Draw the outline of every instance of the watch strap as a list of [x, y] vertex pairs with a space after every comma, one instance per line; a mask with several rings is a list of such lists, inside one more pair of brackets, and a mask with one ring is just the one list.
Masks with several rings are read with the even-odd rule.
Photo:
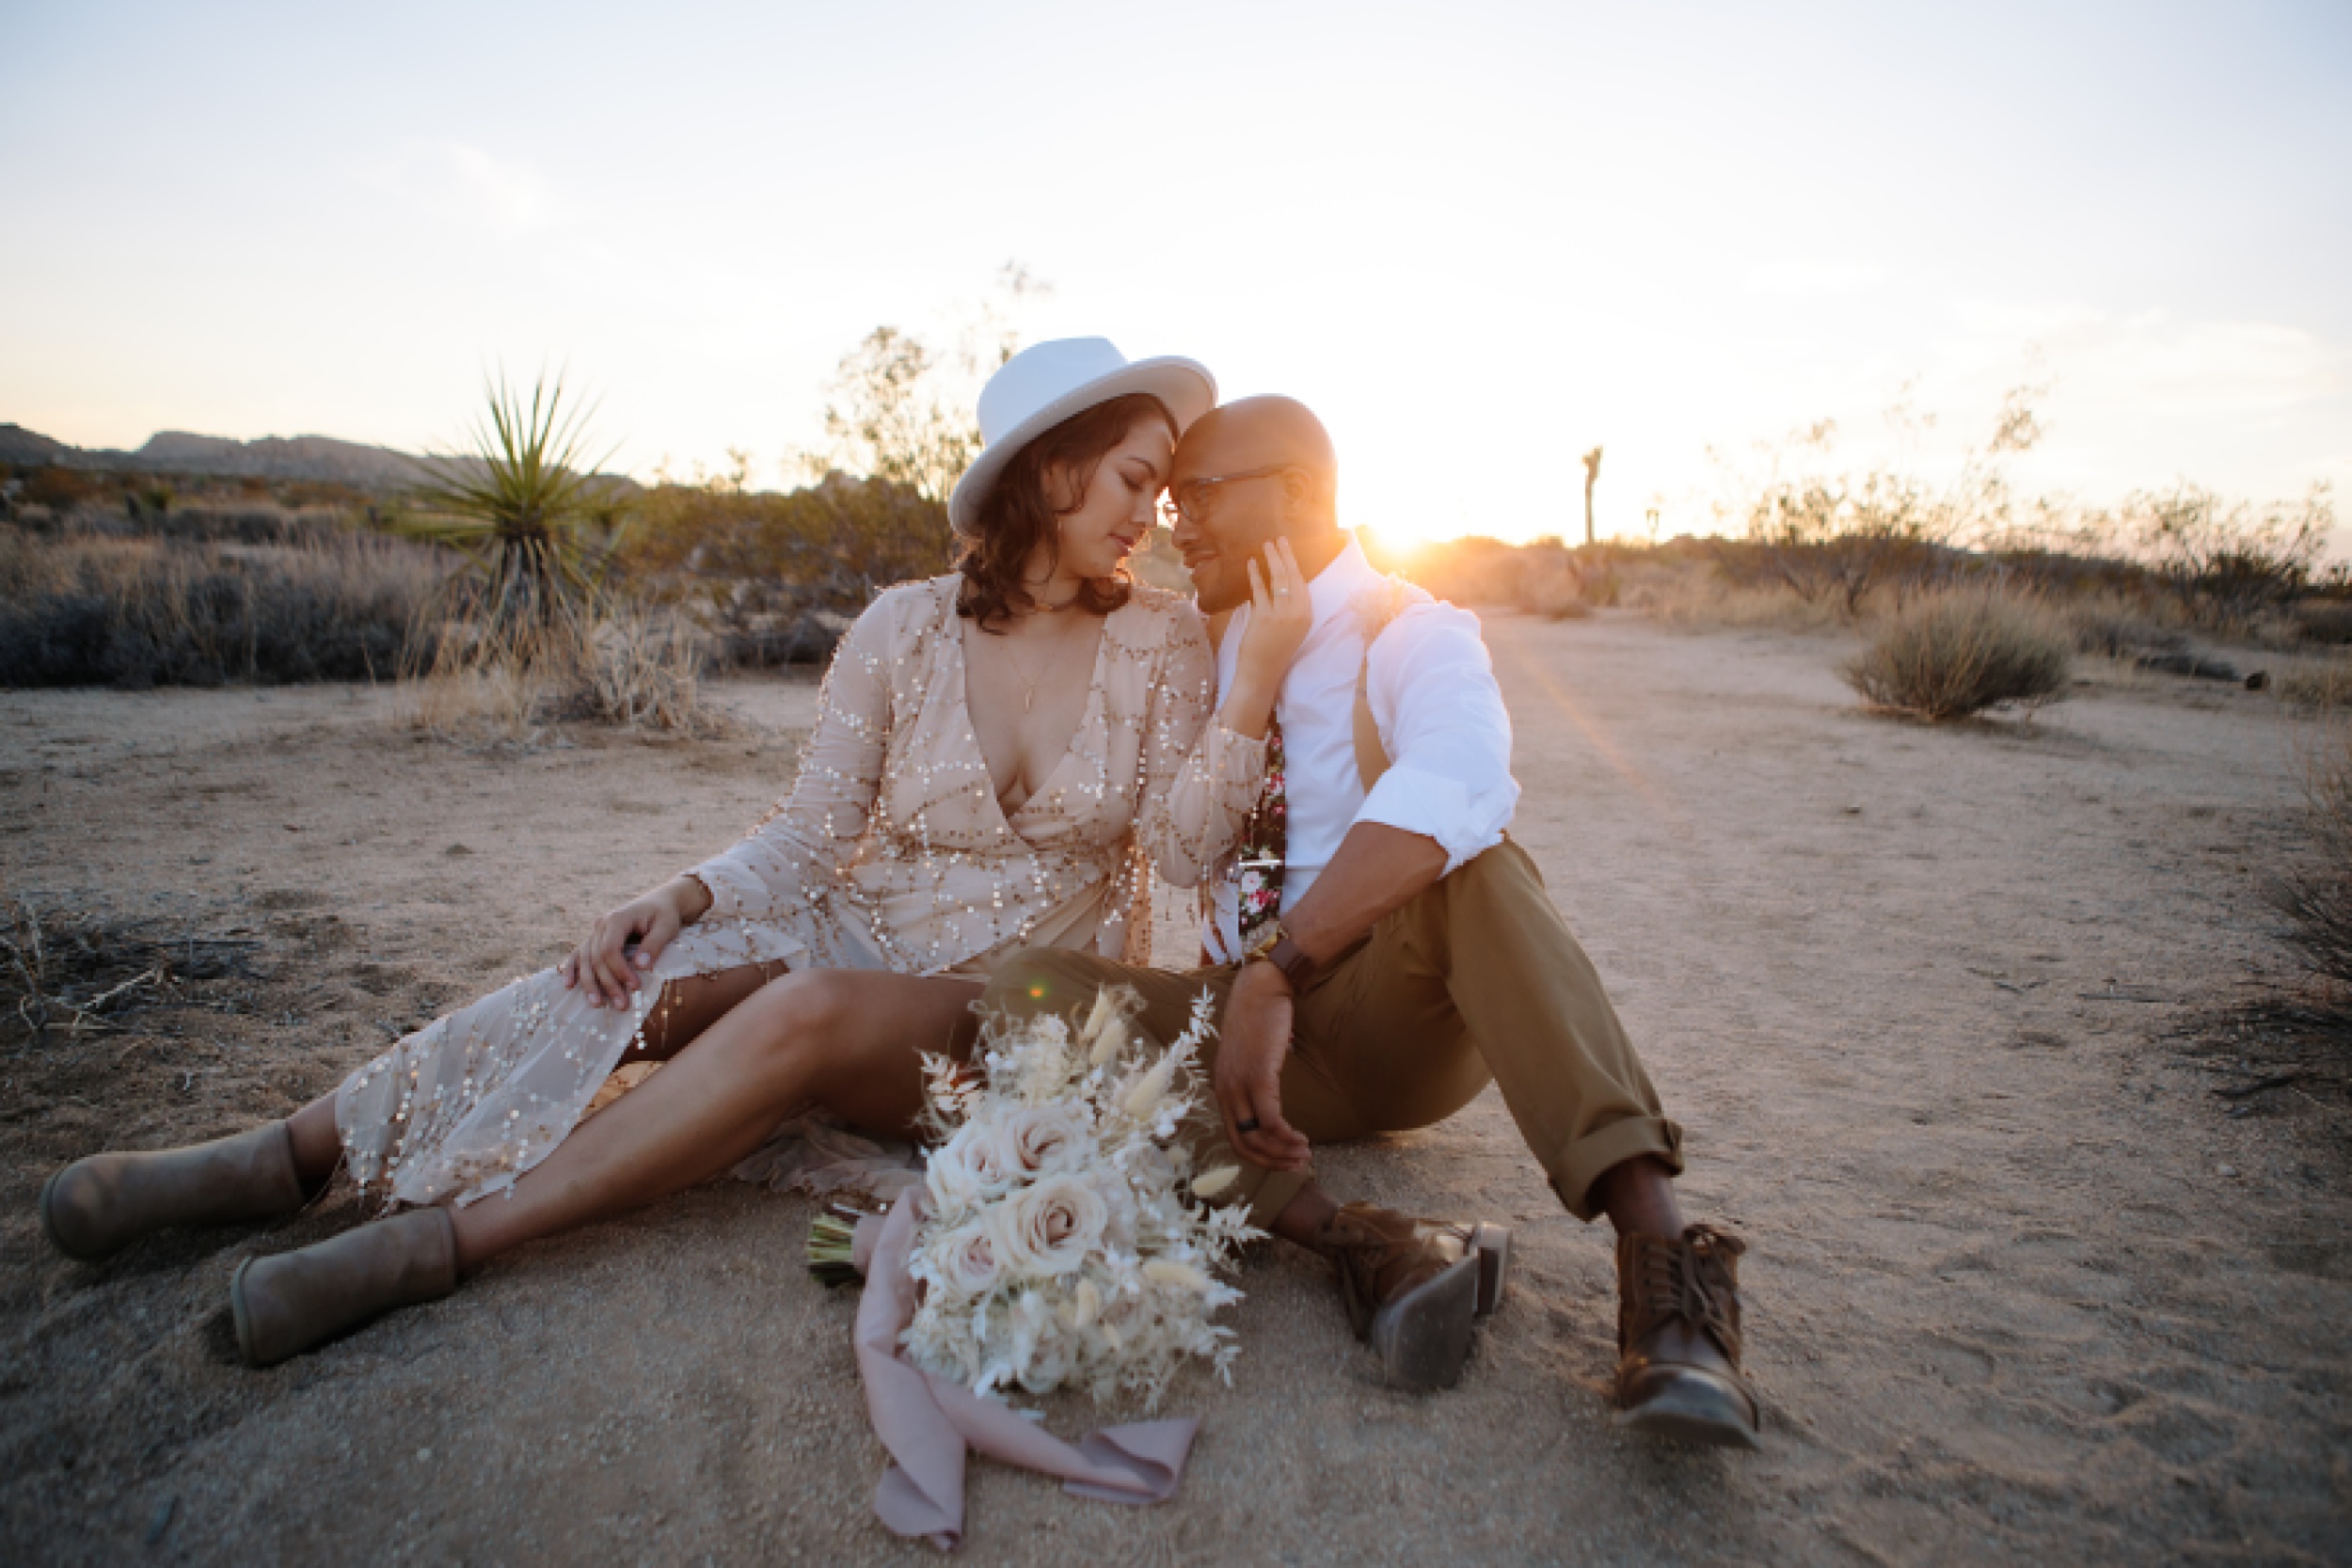
[[1285, 932], [1265, 954], [1266, 959], [1283, 974], [1295, 992], [1303, 991], [1318, 973], [1316, 964]]

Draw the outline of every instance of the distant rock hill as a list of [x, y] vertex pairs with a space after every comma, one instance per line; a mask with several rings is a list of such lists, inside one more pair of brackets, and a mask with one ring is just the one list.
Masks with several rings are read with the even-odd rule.
[[0, 461], [14, 467], [52, 466], [90, 470], [151, 472], [219, 477], [328, 481], [372, 489], [411, 485], [422, 477], [417, 458], [393, 450], [322, 436], [268, 437], [246, 441], [178, 432], [159, 432], [135, 451], [74, 448], [11, 423], [0, 424]]

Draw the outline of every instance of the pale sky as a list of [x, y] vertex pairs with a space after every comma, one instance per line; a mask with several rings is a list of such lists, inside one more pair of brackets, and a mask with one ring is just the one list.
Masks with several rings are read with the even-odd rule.
[[1317, 407], [1339, 440], [1347, 518], [1402, 534], [1579, 532], [1582, 451], [1602, 443], [1601, 531], [1702, 528], [1703, 457], [1828, 416], [1867, 439], [1899, 389], [1971, 434], [2010, 383], [2044, 379], [2049, 439], [2018, 477], [2101, 500], [2182, 476], [2251, 497], [2294, 496], [2320, 478], [2352, 497], [2352, 4], [1381, 5], [129, 5], [0, 0], [0, 418], [77, 444], [135, 446], [161, 427], [244, 437], [314, 433], [416, 449], [459, 435], [488, 369], [562, 364], [602, 396], [598, 425], [640, 476], [750, 450], [771, 485], [787, 449], [815, 443], [823, 385], [838, 356], [881, 322], [945, 336], [1012, 259], [1055, 287], [1021, 322], [1027, 338], [1101, 333], [1131, 354], [1186, 353], [1211, 365], [1228, 396], [1280, 389]]

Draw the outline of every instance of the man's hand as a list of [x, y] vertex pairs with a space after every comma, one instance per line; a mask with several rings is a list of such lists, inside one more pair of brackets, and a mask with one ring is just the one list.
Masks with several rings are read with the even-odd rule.
[[1231, 1146], [1250, 1163], [1269, 1169], [1288, 1171], [1306, 1167], [1310, 1143], [1281, 1117], [1279, 1074], [1291, 1044], [1295, 1006], [1287, 978], [1270, 963], [1255, 962], [1244, 965], [1230, 991], [1223, 1017], [1212, 1083]]

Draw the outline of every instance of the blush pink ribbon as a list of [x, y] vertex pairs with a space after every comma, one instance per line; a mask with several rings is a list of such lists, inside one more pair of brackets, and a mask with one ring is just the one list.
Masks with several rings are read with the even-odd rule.
[[885, 1527], [902, 1537], [923, 1537], [944, 1550], [954, 1550], [961, 1540], [966, 1449], [1009, 1464], [1063, 1479], [1067, 1492], [1104, 1501], [1136, 1504], [1165, 1502], [1174, 1496], [1199, 1423], [1188, 1418], [1103, 1428], [1073, 1447], [1001, 1404], [916, 1368], [901, 1352], [898, 1339], [917, 1310], [916, 1287], [909, 1269], [923, 1192], [919, 1187], [904, 1195], [885, 1217], [860, 1220], [854, 1235], [854, 1262], [866, 1278], [853, 1335], [872, 1427], [894, 1461], [877, 1487], [874, 1510]]

